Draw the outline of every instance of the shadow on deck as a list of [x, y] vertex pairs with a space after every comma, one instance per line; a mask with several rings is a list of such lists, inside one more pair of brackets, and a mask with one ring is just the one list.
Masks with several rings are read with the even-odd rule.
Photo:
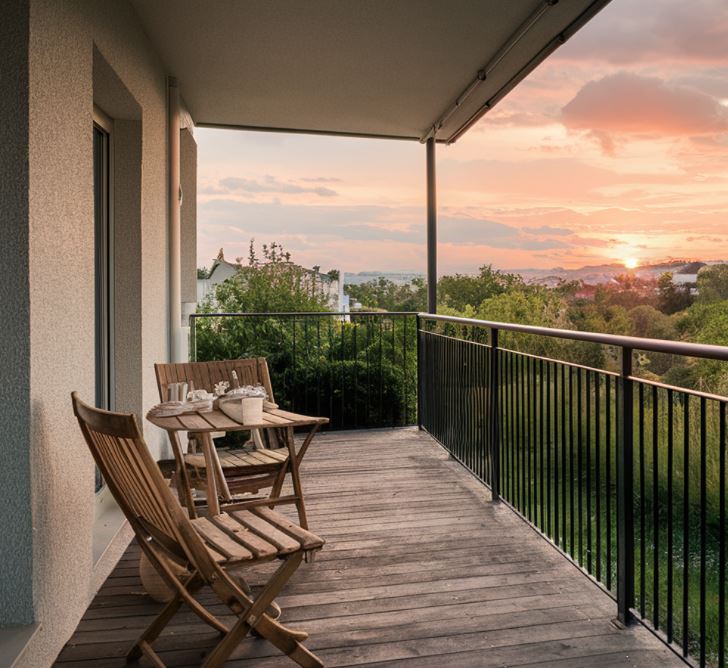
[[[683, 666], [677, 657], [640, 625], [621, 631], [610, 622], [616, 615], [616, 604], [507, 508], [489, 504], [489, 493], [428, 436], [412, 428], [392, 431], [335, 432], [317, 437], [303, 466], [310, 527], [328, 541], [315, 563], [303, 566], [278, 600], [284, 610], [283, 622], [311, 633], [306, 645], [329, 666], [359, 665], [436, 666], [507, 666], [537, 664], [544, 666]], [[121, 666], [131, 644], [161, 607], [144, 594], [137, 573], [138, 547], [133, 543], [101, 589], [58, 659], [59, 666]], [[189, 612], [181, 612], [154, 645], [169, 666], [199, 665], [219, 637]], [[227, 665], [265, 667], [296, 665], [265, 642], [248, 638]]]

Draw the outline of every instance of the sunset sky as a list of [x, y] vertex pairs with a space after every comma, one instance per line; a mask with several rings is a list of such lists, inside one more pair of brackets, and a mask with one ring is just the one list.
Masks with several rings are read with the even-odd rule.
[[[615, 0], [452, 147], [438, 147], [439, 273], [472, 272], [485, 263], [504, 269], [574, 267], [635, 258], [641, 263], [670, 258], [728, 259], [728, 1], [718, 0]], [[282, 242], [300, 264], [345, 270], [425, 271], [425, 149], [420, 143], [196, 129], [199, 152], [198, 264], [209, 266], [221, 246], [229, 259], [246, 255], [249, 240]]]

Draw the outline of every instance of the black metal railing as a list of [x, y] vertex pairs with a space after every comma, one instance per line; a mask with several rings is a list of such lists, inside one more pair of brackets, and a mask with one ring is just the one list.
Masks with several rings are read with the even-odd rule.
[[[635, 350], [727, 361], [728, 348], [569, 331], [420, 314], [418, 333], [420, 424], [464, 465], [492, 489], [493, 499], [502, 499], [604, 587], [617, 600], [618, 616], [624, 624], [637, 617], [684, 657], [701, 665], [726, 665], [726, 398], [638, 377], [632, 368]], [[614, 369], [606, 370], [556, 358], [558, 341], [608, 347]], [[517, 348], [524, 341], [551, 341], [547, 354], [530, 354]]]
[[287, 410], [330, 417], [330, 429], [396, 427], [416, 424], [417, 410], [417, 314], [406, 312], [368, 312], [346, 313], [314, 312], [310, 313], [204, 313], [191, 315], [190, 353], [193, 360], [232, 359], [259, 356], [267, 357], [276, 402]]

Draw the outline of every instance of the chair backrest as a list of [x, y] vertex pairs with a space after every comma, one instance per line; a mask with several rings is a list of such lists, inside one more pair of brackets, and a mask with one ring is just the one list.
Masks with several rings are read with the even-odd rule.
[[233, 387], [232, 371], [236, 371], [240, 385], [262, 385], [267, 392], [269, 401], [274, 402], [273, 393], [266, 358], [253, 358], [218, 361], [182, 363], [161, 363], [155, 364], [155, 370], [160, 398], [161, 402], [167, 400], [167, 386], [172, 383], [193, 381], [195, 389], [204, 389], [210, 392], [214, 392], [214, 385], [221, 381], [226, 381]]
[[179, 560], [190, 559], [186, 537], [195, 532], [185, 525], [189, 521], [178, 502], [165, 482], [145, 443], [134, 415], [111, 412], [91, 407], [80, 400], [76, 392], [72, 394], [73, 409], [90, 450], [112, 494], [142, 542], [151, 539], [168, 555]]

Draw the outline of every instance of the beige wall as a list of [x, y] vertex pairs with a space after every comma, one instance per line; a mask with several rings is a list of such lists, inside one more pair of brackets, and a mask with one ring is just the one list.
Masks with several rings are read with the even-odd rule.
[[[29, 225], [31, 455], [33, 546], [33, 600], [36, 619], [42, 626], [27, 649], [20, 665], [37, 667], [49, 664], [72, 632], [101, 578], [108, 572], [128, 536], [123, 536], [94, 568], [92, 561], [92, 532], [95, 505], [93, 464], [71, 412], [70, 392], [75, 389], [90, 402], [94, 396], [94, 244], [92, 184], [92, 119], [95, 73], [97, 100], [109, 115], [120, 115], [117, 142], [123, 142], [127, 152], [119, 152], [119, 180], [129, 188], [126, 206], [116, 211], [117, 235], [117, 408], [142, 412], [158, 399], [152, 363], [168, 358], [167, 313], [166, 74], [127, 3], [120, 0], [30, 0]], [[122, 85], [102, 94], [97, 78], [108, 81], [107, 64]], [[154, 454], [161, 455], [166, 447], [159, 431], [146, 433]], [[143, 169], [134, 171], [134, 160], [140, 158]], [[112, 90], [124, 93], [117, 100]]]

